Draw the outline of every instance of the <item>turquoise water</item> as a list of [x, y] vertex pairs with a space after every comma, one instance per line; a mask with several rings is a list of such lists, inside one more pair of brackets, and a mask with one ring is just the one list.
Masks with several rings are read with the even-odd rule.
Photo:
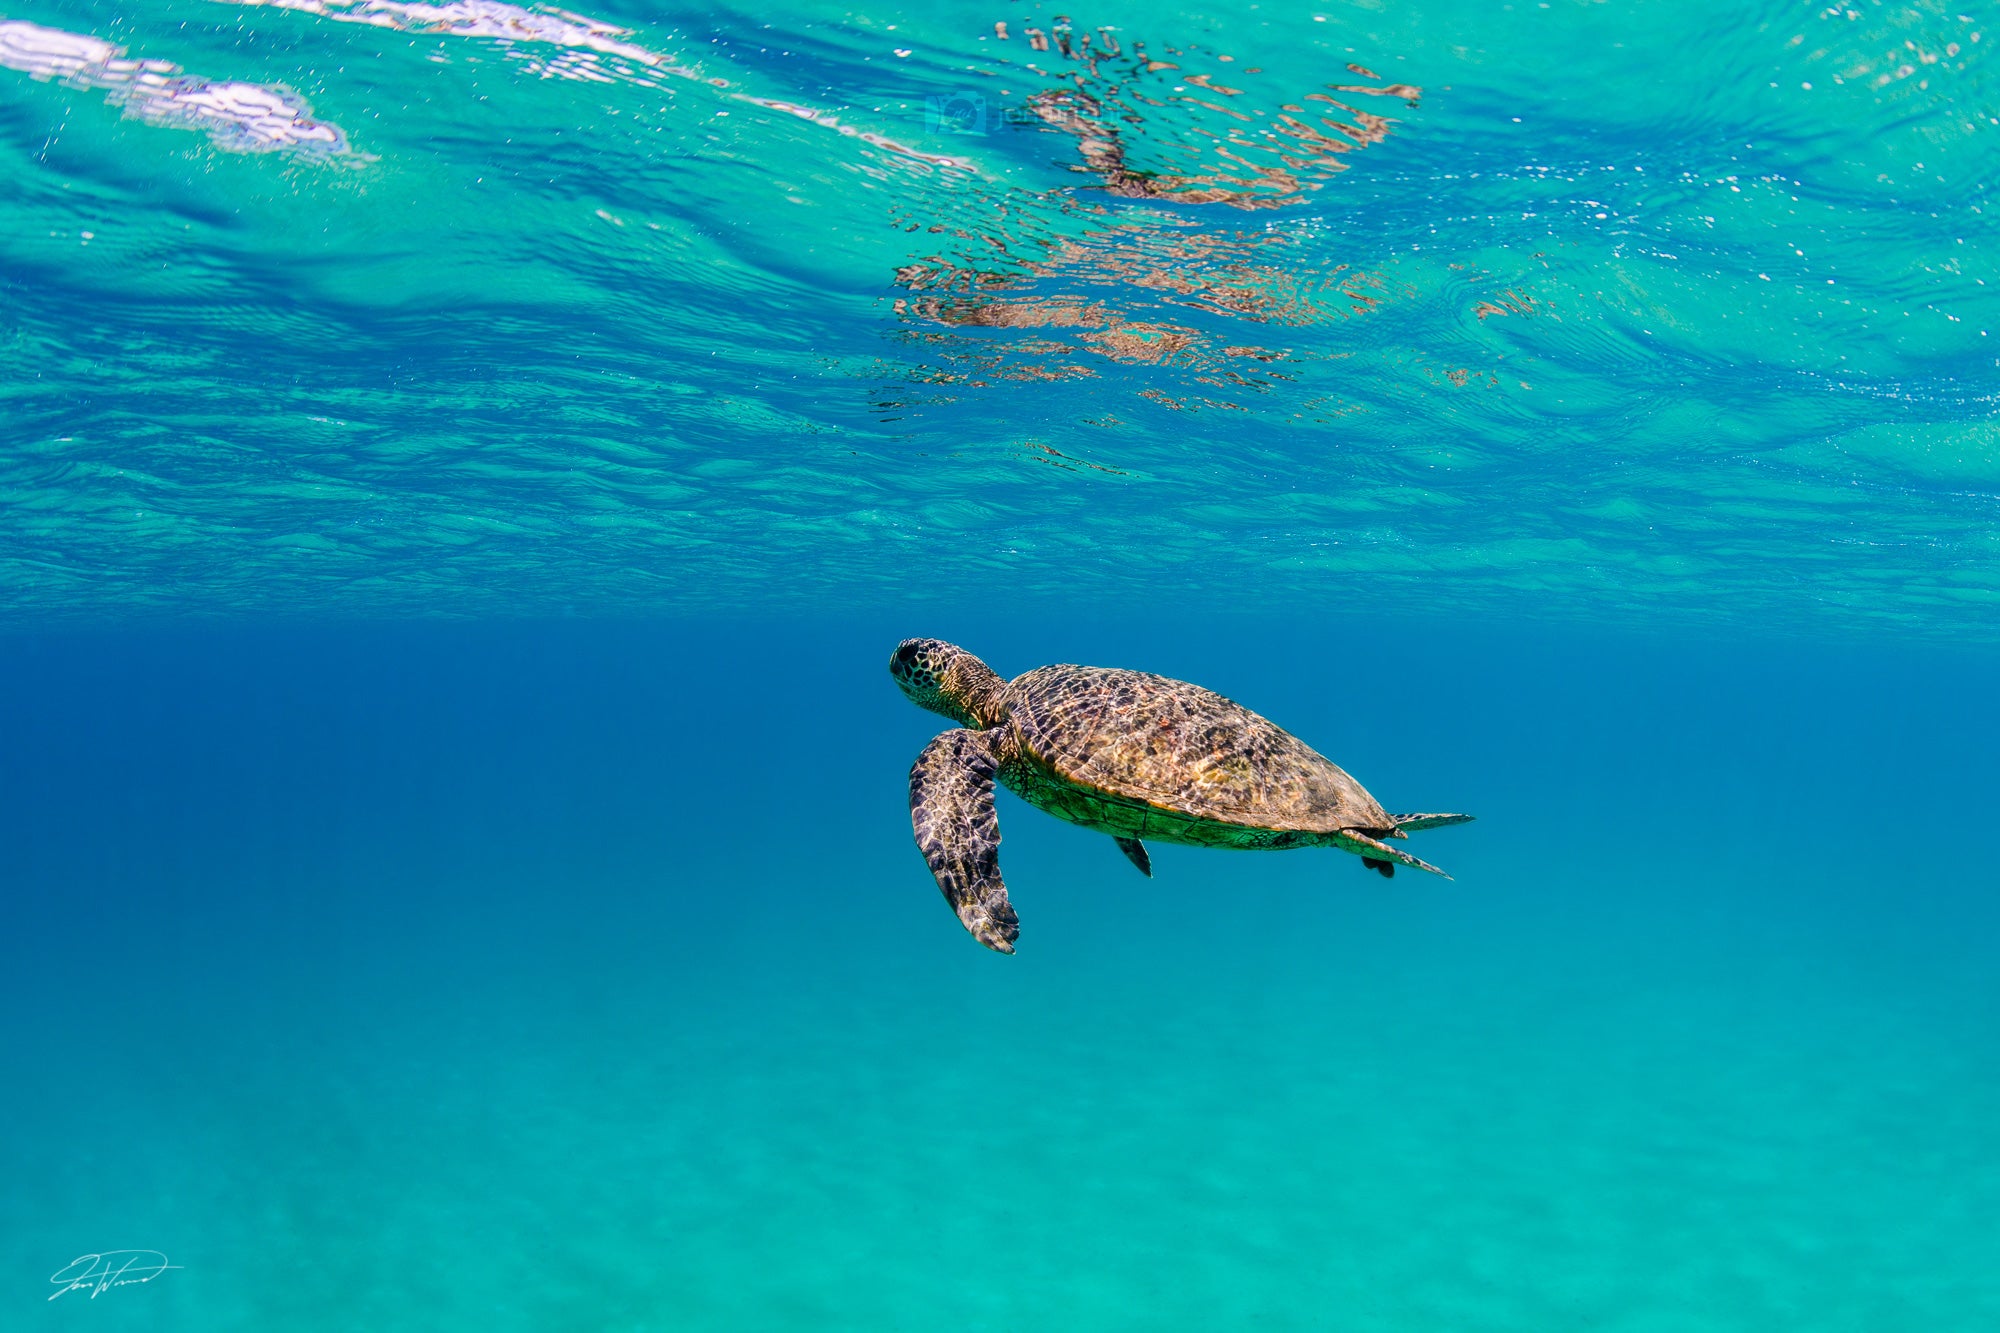
[[[0, 1182], [0, 1328], [131, 1330], [1152, 1329], [1985, 1331], [2000, 1325], [2000, 908], [1997, 904], [2000, 284], [1989, 199], [2000, 129], [1985, 10], [1677, 3], [1188, 8], [526, 9], [478, 0], [171, 0], [138, 10], [51, 0], [0, 22]], [[1202, 682], [1274, 718], [1351, 770], [1389, 809], [1471, 810], [1479, 822], [1412, 839], [1457, 878], [1377, 877], [1335, 852], [1234, 854], [1158, 845], [1147, 881], [1104, 839], [999, 798], [1020, 953], [982, 951], [953, 921], [909, 839], [907, 766], [944, 723], [901, 698], [884, 665], [907, 635], [947, 636], [1010, 675], [1053, 660], [1136, 667]], [[78, 1257], [137, 1248], [174, 1267], [94, 1296], [51, 1279]]]

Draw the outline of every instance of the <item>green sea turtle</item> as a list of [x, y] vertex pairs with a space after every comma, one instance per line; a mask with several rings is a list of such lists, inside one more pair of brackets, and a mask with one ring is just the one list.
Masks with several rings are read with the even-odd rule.
[[994, 779], [1036, 807], [1070, 822], [1109, 833], [1141, 873], [1152, 874], [1142, 837], [1208, 847], [1267, 849], [1332, 846], [1361, 856], [1365, 865], [1388, 877], [1399, 863], [1440, 875], [1444, 872], [1387, 843], [1412, 831], [1470, 821], [1465, 814], [1389, 814], [1347, 773], [1272, 722], [1203, 687], [1147, 673], [1064, 664], [1041, 667], [1006, 682], [972, 653], [938, 639], [909, 639], [897, 647], [889, 669], [909, 699], [960, 724], [929, 743], [910, 771], [910, 803], [915, 837], [943, 893], [969, 932], [988, 948], [1011, 954], [1020, 929], [999, 871]]

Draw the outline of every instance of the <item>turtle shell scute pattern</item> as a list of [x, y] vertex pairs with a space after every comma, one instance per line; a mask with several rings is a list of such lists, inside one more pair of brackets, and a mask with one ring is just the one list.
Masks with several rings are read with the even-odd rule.
[[[1343, 828], [1388, 829], [1392, 820], [1365, 790], [1342, 769], [1269, 720], [1206, 688], [1144, 672], [1057, 664], [1028, 672], [1009, 684], [1001, 702], [1019, 737], [1024, 756], [1059, 780], [1082, 790], [1070, 799], [1099, 826], [1131, 825], [1134, 835], [1208, 842], [1193, 826], [1168, 832], [1169, 817], [1141, 809], [1120, 813], [1128, 803], [1177, 813], [1193, 820], [1275, 832], [1330, 832]], [[1227, 837], [1229, 845], [1248, 845], [1239, 837]]]

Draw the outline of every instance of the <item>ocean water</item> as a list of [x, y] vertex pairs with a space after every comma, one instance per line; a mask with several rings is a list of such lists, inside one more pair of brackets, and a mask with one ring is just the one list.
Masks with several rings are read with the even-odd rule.
[[[1021, 7], [524, 8], [494, 0], [38, 0], [0, 14], [0, 1329], [197, 1333], [750, 1329], [1982, 1333], [2000, 1326], [2000, 391], [2000, 105], [1988, 11], [1921, 4], [1596, 3]], [[897, 693], [886, 660], [912, 634], [960, 642], [1008, 676], [1055, 660], [1139, 668], [1204, 683], [1290, 727], [1396, 810], [1469, 810], [1478, 821], [1411, 840], [1456, 878], [1378, 877], [1339, 852], [1227, 853], [1156, 844], [1146, 880], [1104, 838], [998, 797], [1020, 952], [982, 950], [944, 906], [909, 833], [907, 767], [945, 723]]]

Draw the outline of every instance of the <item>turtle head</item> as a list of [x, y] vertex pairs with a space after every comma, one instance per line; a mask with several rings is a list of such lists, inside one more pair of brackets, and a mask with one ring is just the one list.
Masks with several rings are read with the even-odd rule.
[[994, 726], [1000, 721], [999, 698], [1005, 682], [976, 656], [957, 646], [937, 639], [916, 638], [903, 641], [893, 655], [889, 669], [904, 693], [919, 706], [976, 729]]

